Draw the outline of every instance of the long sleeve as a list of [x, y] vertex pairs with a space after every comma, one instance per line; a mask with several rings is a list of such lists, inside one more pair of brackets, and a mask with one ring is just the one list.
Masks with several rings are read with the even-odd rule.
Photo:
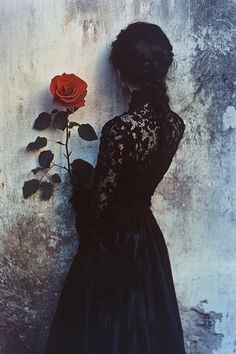
[[105, 124], [103, 127], [101, 137], [96, 167], [95, 166], [94, 181], [91, 196], [92, 217], [98, 217], [104, 213], [111, 203], [119, 181], [122, 175], [127, 159], [127, 145], [123, 134], [118, 125]]
[[126, 132], [123, 126], [120, 126], [118, 122], [113, 119], [105, 124], [102, 129], [97, 162], [94, 171], [93, 182], [91, 190], [80, 186], [71, 198], [75, 201], [73, 205], [76, 210], [79, 223], [87, 222], [98, 219], [105, 214], [112, 202], [116, 189], [125, 167], [128, 155], [128, 149], [129, 143]]

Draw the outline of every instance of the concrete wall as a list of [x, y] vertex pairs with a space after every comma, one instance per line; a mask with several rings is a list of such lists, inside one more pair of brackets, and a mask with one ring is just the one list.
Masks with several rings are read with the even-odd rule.
[[[65, 183], [57, 187], [57, 191], [49, 202], [42, 202], [37, 194], [29, 200], [22, 199], [22, 187], [24, 180], [34, 177], [28, 172], [36, 166], [36, 154], [24, 153], [25, 146], [38, 135], [31, 127], [35, 118], [42, 110], [51, 111], [51, 98], [49, 92], [50, 79], [56, 74], [73, 72], [88, 81], [88, 93], [85, 107], [76, 112], [76, 119], [93, 124], [99, 134], [102, 126], [107, 120], [126, 109], [127, 102], [107, 60], [110, 44], [117, 33], [131, 21], [139, 19], [157, 23], [164, 29], [173, 44], [177, 69], [170, 72], [169, 86], [172, 109], [181, 114], [186, 124], [185, 136], [170, 168], [153, 197], [153, 211], [165, 236], [171, 259], [174, 277], [183, 323], [187, 353], [202, 354], [232, 354], [236, 352], [236, 295], [235, 291], [236, 275], [236, 191], [236, 114], [234, 106], [233, 87], [235, 80], [235, 69], [233, 65], [233, 45], [235, 41], [235, 2], [228, 0], [223, 1], [185, 0], [132, 0], [121, 1], [107, 0], [10, 0], [1, 2], [1, 55], [0, 132], [1, 136], [0, 159], [0, 187], [1, 191], [0, 218], [0, 354], [42, 353], [60, 290], [78, 245], [74, 224], [74, 215], [68, 203], [69, 189]], [[86, 142], [79, 140], [76, 133], [73, 137], [74, 157], [83, 157], [95, 165], [99, 141]], [[56, 135], [48, 132], [47, 137], [53, 140]], [[58, 146], [57, 157], [62, 152]]]

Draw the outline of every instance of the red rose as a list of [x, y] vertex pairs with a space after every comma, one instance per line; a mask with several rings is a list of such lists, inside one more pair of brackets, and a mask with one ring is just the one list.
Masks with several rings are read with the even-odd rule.
[[85, 101], [84, 99], [87, 93], [87, 83], [74, 74], [69, 74], [63, 73], [62, 75], [58, 75], [54, 77], [51, 81], [50, 89], [51, 93], [54, 97], [53, 102], [54, 105], [58, 105], [62, 106], [66, 108], [77, 108], [81, 107], [85, 105]]

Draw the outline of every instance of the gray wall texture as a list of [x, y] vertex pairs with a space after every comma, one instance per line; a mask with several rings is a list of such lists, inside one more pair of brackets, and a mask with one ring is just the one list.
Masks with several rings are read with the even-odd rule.
[[[1, 53], [0, 134], [1, 140], [0, 155], [0, 187], [1, 191], [0, 216], [0, 354], [42, 353], [59, 294], [78, 244], [74, 226], [74, 215], [68, 200], [70, 190], [66, 181], [59, 185], [52, 199], [48, 202], [41, 202], [38, 194], [27, 200], [23, 199], [21, 189], [24, 181], [34, 177], [29, 171], [37, 165], [37, 156], [24, 152], [25, 146], [39, 135], [32, 128], [33, 121], [40, 112], [52, 110], [49, 83], [54, 75], [74, 72], [88, 82], [88, 93], [85, 106], [74, 115], [79, 122], [91, 123], [99, 134], [103, 124], [109, 119], [126, 109], [127, 99], [118, 83], [107, 58], [111, 42], [119, 31], [131, 22], [137, 20], [153, 22], [161, 26], [173, 44], [177, 69], [170, 71], [168, 83], [172, 109], [182, 116], [186, 124], [185, 136], [169, 170], [153, 196], [152, 209], [163, 232], [169, 249], [177, 295], [181, 311], [187, 354], [236, 354], [236, 335], [235, 331], [236, 315], [236, 240], [236, 115], [233, 88], [236, 79], [233, 65], [235, 38], [236, 3], [230, 0], [123, 0], [119, 1], [111, 0], [10, 0], [1, 2]], [[95, 165], [99, 141], [81, 141], [75, 133], [72, 139], [74, 157], [81, 157]], [[52, 140], [61, 133], [47, 133], [47, 137]], [[62, 153], [59, 145], [56, 152], [59, 160]]]

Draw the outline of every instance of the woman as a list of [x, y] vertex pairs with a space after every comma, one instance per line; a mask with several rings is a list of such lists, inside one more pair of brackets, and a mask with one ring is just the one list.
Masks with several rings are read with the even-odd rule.
[[136, 21], [120, 32], [116, 39], [112, 44], [110, 59], [123, 85], [130, 89], [131, 97], [128, 110], [106, 122], [102, 129], [98, 157], [91, 190], [75, 184], [71, 201], [76, 211], [78, 236], [80, 241], [78, 252], [75, 256], [63, 287], [48, 339], [46, 354], [185, 354], [182, 329], [168, 252], [164, 238], [151, 210], [151, 197], [170, 166], [184, 132], [185, 125], [181, 117], [170, 109], [165, 81], [168, 70], [173, 60], [172, 47], [168, 39], [158, 25]]

